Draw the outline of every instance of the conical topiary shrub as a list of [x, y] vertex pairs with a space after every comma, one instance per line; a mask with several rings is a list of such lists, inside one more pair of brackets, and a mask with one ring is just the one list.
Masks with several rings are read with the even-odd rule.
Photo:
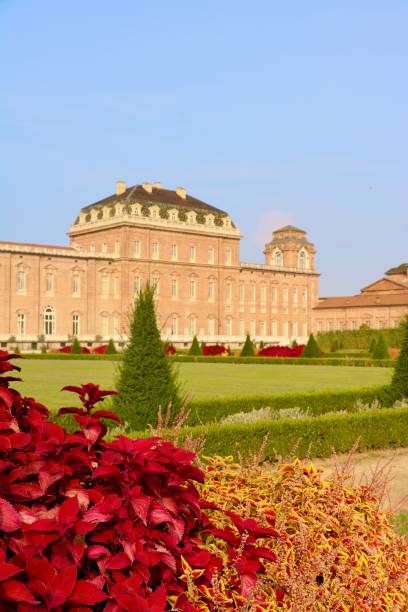
[[404, 397], [408, 397], [408, 317], [406, 317], [401, 324], [403, 335], [400, 354], [398, 357], [391, 384], [390, 389], [392, 396], [395, 400], [400, 399]]
[[255, 355], [253, 344], [249, 335], [250, 334], [247, 334], [245, 342], [240, 354], [241, 357], [251, 357]]
[[373, 359], [389, 359], [388, 347], [387, 346], [383, 333], [380, 333], [377, 341], [374, 347], [372, 354]]
[[116, 354], [117, 352], [113, 339], [110, 339], [108, 345], [106, 349], [105, 354]]
[[315, 339], [313, 334], [310, 334], [308, 342], [303, 351], [303, 352], [301, 356], [303, 358], [317, 358], [321, 356], [321, 352], [319, 347]]
[[73, 341], [71, 349], [71, 353], [76, 354], [81, 354], [82, 351], [80, 343], [77, 337], [75, 337]]
[[192, 341], [192, 343], [190, 347], [189, 352], [188, 354], [194, 356], [201, 355], [202, 353], [196, 335], [195, 335]]
[[372, 337], [369, 347], [369, 351], [371, 354], [372, 355], [374, 351], [376, 345], [376, 341], [375, 337]]
[[154, 297], [154, 289], [148, 284], [139, 292], [131, 317], [129, 343], [123, 354], [119, 368], [117, 386], [120, 396], [115, 396], [114, 401], [115, 409], [121, 417], [133, 430], [140, 431], [145, 430], [148, 425], [156, 423], [159, 407], [165, 408], [171, 403], [174, 413], [182, 406], [181, 388], [170, 360], [164, 353], [156, 320]]

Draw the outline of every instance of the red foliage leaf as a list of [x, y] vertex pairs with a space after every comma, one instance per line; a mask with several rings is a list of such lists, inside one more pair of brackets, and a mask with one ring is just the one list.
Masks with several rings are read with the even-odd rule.
[[18, 513], [11, 503], [4, 499], [0, 497], [0, 531], [7, 533], [11, 533], [16, 530], [20, 528], [21, 524], [20, 518]]
[[71, 595], [68, 600], [70, 604], [79, 605], [89, 605], [93, 606], [100, 602], [105, 601], [108, 597], [104, 592], [88, 580], [80, 580], [76, 583]]
[[4, 581], [17, 574], [22, 572], [23, 570], [10, 563], [4, 563], [0, 562], [0, 582]]
[[22, 582], [15, 580], [8, 580], [8, 581], [0, 583], [0, 601], [4, 601], [12, 603], [21, 603], [19, 602], [35, 605], [41, 603], [35, 599], [32, 593]]

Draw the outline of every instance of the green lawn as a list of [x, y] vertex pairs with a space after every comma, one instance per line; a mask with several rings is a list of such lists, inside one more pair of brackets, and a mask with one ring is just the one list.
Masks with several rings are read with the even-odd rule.
[[[328, 389], [349, 389], [386, 384], [390, 382], [393, 370], [388, 368], [333, 366], [263, 365], [255, 364], [182, 363], [177, 364], [185, 390], [192, 393], [193, 398], [200, 399], [215, 397], [273, 394], [279, 394], [287, 392], [320, 391]], [[103, 388], [110, 389], [114, 388], [114, 377], [118, 362], [111, 361], [31, 360], [27, 359], [18, 363], [22, 368], [24, 382], [15, 384], [24, 395], [31, 396], [53, 409], [73, 403], [74, 398], [72, 394], [59, 392], [64, 385], [77, 385], [89, 382], [99, 383]]]

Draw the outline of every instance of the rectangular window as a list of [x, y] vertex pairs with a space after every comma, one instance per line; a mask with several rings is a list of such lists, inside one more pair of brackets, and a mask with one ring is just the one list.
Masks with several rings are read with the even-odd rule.
[[209, 318], [208, 321], [208, 335], [210, 336], [214, 336], [215, 334], [215, 319], [213, 318]]
[[101, 252], [105, 254], [106, 252], [107, 254], [107, 243], [102, 243], [101, 250]]
[[189, 318], [189, 332], [191, 336], [194, 336], [196, 333], [196, 318], [193, 316]]
[[120, 255], [120, 241], [118, 240], [116, 241], [115, 242], [115, 255], [119, 257]]
[[351, 328], [352, 330], [356, 330], [357, 328], [357, 322], [356, 320], [352, 320], [351, 323]]
[[155, 242], [152, 242], [152, 259], [156, 259], [155, 260], [159, 259], [159, 245], [157, 241], [153, 241]]
[[232, 299], [232, 287], [231, 282], [227, 282], [226, 285], [225, 290], [226, 288], [226, 302], [230, 303]]
[[307, 288], [302, 288], [302, 305], [305, 309], [307, 306]]
[[288, 302], [288, 289], [289, 288], [285, 287], [283, 289], [283, 303], [287, 308]]
[[190, 279], [189, 288], [189, 298], [195, 300], [196, 298], [196, 280], [194, 279]]
[[210, 279], [208, 283], [208, 300], [210, 301], [214, 301], [215, 297], [215, 281], [212, 279]]
[[318, 321], [317, 324], [317, 330], [320, 334], [323, 330], [323, 323], [322, 321]]
[[189, 257], [189, 261], [191, 262], [195, 262], [196, 260], [196, 247], [192, 245], [191, 247], [190, 245]]
[[256, 332], [256, 322], [255, 320], [251, 320], [250, 323], [250, 327], [249, 325], [250, 330], [250, 334], [251, 336], [255, 336]]
[[231, 318], [227, 318], [226, 321], [226, 335], [229, 337], [233, 336], [232, 335], [232, 320]]
[[230, 265], [232, 265], [232, 253], [231, 249], [227, 248], [225, 252], [225, 264], [229, 266]]
[[80, 319], [78, 314], [74, 314], [72, 317], [72, 334], [74, 337], [78, 337], [79, 335], [79, 323]]
[[261, 286], [260, 291], [260, 301], [261, 305], [265, 305], [266, 303], [266, 288], [265, 286]]
[[294, 287], [293, 290], [293, 306], [296, 307], [298, 306], [298, 292], [297, 287]]
[[45, 289], [46, 293], [52, 293], [53, 291], [53, 273], [46, 273], [45, 280]]
[[378, 323], [378, 328], [380, 329], [384, 329], [385, 327], [385, 323], [387, 323], [383, 320], [379, 320]]
[[101, 320], [101, 324], [102, 336], [105, 337], [109, 335], [109, 317], [107, 316], [103, 316]]
[[265, 337], [266, 333], [266, 322], [263, 320], [261, 320], [259, 326], [260, 324], [260, 334], [262, 338]]
[[154, 289], [154, 293], [155, 297], [158, 297], [160, 294], [160, 280], [159, 276], [156, 275], [152, 277], [152, 285]]
[[328, 321], [328, 331], [333, 331], [333, 323], [332, 321]]
[[338, 328], [341, 332], [342, 331], [345, 329], [345, 322], [343, 320], [339, 320], [338, 323]]
[[117, 276], [115, 276], [114, 279], [114, 298], [116, 298], [116, 299], [120, 297], [120, 278]]
[[135, 276], [134, 279], [134, 295], [137, 296], [139, 295], [141, 288], [141, 277], [139, 276]]
[[171, 319], [171, 335], [177, 335], [178, 333], [178, 317], [175, 315], [173, 315]]
[[244, 328], [244, 322], [243, 320], [239, 320], [239, 336], [242, 337], [243, 337], [245, 333]]
[[141, 256], [141, 241], [139, 240], [135, 240], [134, 245], [134, 258], [140, 258]]
[[104, 297], [108, 297], [109, 293], [109, 278], [107, 274], [103, 274], [101, 277], [101, 296]]
[[79, 274], [74, 274], [73, 278], [72, 279], [72, 292], [73, 296], [80, 296], [80, 278]]
[[297, 321], [294, 321], [292, 325], [292, 337], [295, 338], [298, 336], [298, 325]]
[[284, 321], [283, 324], [283, 336], [286, 338], [288, 338], [289, 332], [289, 323], [288, 321]]
[[251, 304], [254, 304], [256, 300], [256, 289], [255, 285], [250, 285], [249, 290], [249, 300]]
[[95, 246], [96, 245], [92, 244], [90, 246], [90, 253], [95, 253]]
[[177, 281], [178, 280], [173, 278], [172, 280], [171, 278], [171, 297], [173, 298], [177, 298], [178, 290]]
[[277, 303], [277, 289], [276, 287], [272, 287], [271, 292], [271, 301], [272, 305], [276, 305]]
[[394, 320], [394, 327], [396, 328], [400, 326], [400, 320]]
[[177, 261], [178, 257], [178, 245], [175, 243], [174, 242], [171, 246], [171, 260], [173, 261]]
[[242, 304], [244, 303], [245, 289], [244, 284], [240, 284], [239, 287], [239, 303]]
[[271, 323], [271, 335], [274, 337], [278, 336], [277, 335], [277, 322], [276, 320], [272, 320]]
[[18, 271], [17, 274], [17, 292], [24, 292], [25, 290], [25, 272], [23, 271]]
[[305, 339], [308, 335], [307, 323], [303, 321], [302, 325], [302, 335]]
[[213, 247], [210, 247], [208, 250], [208, 264], [214, 264], [215, 256], [215, 252]]
[[17, 333], [19, 337], [24, 336], [25, 332], [25, 314], [23, 313], [18, 313], [17, 316]]

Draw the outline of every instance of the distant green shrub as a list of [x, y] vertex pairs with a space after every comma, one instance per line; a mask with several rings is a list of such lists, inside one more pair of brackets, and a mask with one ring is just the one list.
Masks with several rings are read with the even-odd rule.
[[319, 358], [321, 355], [321, 351], [314, 337], [313, 333], [311, 333], [307, 344], [304, 349], [301, 357], [304, 358]]
[[251, 357], [255, 356], [255, 353], [253, 344], [249, 335], [250, 334], [247, 334], [245, 342], [240, 354], [240, 357]]
[[117, 352], [113, 339], [110, 339], [106, 350], [105, 354], [109, 355], [116, 354]]
[[81, 354], [81, 346], [79, 341], [77, 337], [75, 337], [72, 344], [71, 351], [72, 354]]
[[188, 354], [191, 355], [201, 355], [202, 353], [199, 343], [197, 339], [196, 335], [194, 335]]
[[374, 347], [372, 354], [373, 359], [385, 359], [389, 358], [389, 355], [387, 346], [383, 333], [380, 333]]

